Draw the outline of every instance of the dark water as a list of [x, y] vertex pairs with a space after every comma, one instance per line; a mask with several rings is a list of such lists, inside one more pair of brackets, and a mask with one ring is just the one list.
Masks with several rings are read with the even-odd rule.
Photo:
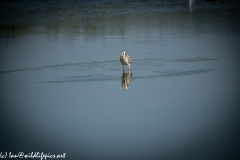
[[[208, 2], [200, 0], [157, 1], [145, 0], [133, 1], [129, 0], [109, 1], [0, 1], [0, 74], [1, 138], [0, 153], [39, 152], [54, 154], [66, 153], [66, 159], [147, 159], [235, 159], [239, 150], [239, 135], [240, 55], [240, 3], [232, 0]], [[133, 58], [130, 72], [125, 66], [124, 72], [119, 60], [122, 49]]]

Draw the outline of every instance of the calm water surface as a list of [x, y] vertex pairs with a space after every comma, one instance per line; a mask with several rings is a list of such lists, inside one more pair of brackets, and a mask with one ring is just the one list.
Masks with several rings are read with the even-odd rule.
[[[56, 154], [66, 153], [66, 159], [147, 159], [234, 159], [239, 147], [239, 127], [240, 63], [239, 57], [240, 49], [240, 3], [235, 1], [215, 2], [208, 2], [200, 0], [156, 1], [73, 1], [0, 1], [0, 71], [1, 141], [0, 152], [26, 153], [37, 152]], [[131, 55], [133, 60], [130, 71], [122, 70], [119, 58], [122, 50]]]

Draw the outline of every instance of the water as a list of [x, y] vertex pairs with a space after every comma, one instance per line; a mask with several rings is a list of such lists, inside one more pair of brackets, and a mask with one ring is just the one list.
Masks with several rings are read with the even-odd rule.
[[[0, 45], [1, 127], [1, 143], [0, 152], [24, 153], [39, 152], [58, 154], [66, 153], [66, 159], [210, 159], [233, 159], [237, 153], [239, 117], [239, 98], [240, 92], [239, 81], [240, 25], [239, 21], [240, 13], [240, 3], [235, 1], [215, 2], [208, 2], [199, 0], [185, 1], [87, 1], [70, 1], [0, 1]], [[133, 58], [130, 72], [125, 65], [124, 72], [119, 60], [122, 49]]]

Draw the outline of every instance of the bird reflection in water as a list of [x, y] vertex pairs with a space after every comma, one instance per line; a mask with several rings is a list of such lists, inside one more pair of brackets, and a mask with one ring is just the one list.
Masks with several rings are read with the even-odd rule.
[[123, 72], [125, 71], [123, 69], [122, 80], [122, 88], [123, 86], [124, 90], [127, 90], [128, 89], [128, 85], [132, 82], [132, 72], [131, 74], [129, 69], [127, 73]]

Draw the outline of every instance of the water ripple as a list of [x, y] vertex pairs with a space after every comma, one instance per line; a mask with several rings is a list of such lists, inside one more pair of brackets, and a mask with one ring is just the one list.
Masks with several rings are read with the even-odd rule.
[[[79, 70], [83, 70], [94, 69], [104, 68], [107, 66], [111, 66], [111, 69], [116, 68], [113, 66], [119, 66], [119, 60], [111, 60], [107, 61], [100, 61], [86, 62], [74, 63], [58, 64], [40, 67], [36, 67], [19, 69], [8, 70], [4, 71], [0, 71], [0, 74], [4, 74], [16, 72], [29, 71], [47, 70], [51, 69], [50, 70], [58, 69], [63, 70], [74, 68]], [[139, 66], [148, 65], [159, 66], [164, 62], [193, 62], [206, 61], [219, 60], [215, 58], [206, 58], [198, 57], [196, 58], [185, 58], [165, 59], [150, 59], [152, 58], [146, 59], [138, 59], [134, 60], [133, 64], [139, 67]]]
[[[122, 71], [121, 66], [119, 60], [111, 60], [107, 61], [101, 61], [87, 62], [73, 63], [59, 64], [47, 66], [39, 67], [28, 68], [0, 71], [0, 75], [9, 74], [13, 74], [17, 72], [22, 72], [22, 74], [33, 74], [33, 76], [24, 76], [27, 77], [35, 77], [35, 79], [29, 79], [26, 81], [33, 81], [39, 83], [55, 83], [78, 82], [103, 81], [115, 81], [121, 79], [122, 75]], [[133, 79], [143, 79], [160, 78], [167, 77], [186, 76], [190, 75], [203, 74], [217, 69], [211, 66], [213, 60], [219, 60], [215, 58], [210, 58], [196, 57], [194, 58], [185, 58], [163, 59], [136, 59], [133, 61], [131, 73]]]
[[[121, 76], [111, 75], [96, 75], [92, 74], [94, 75], [82, 76], [63, 77], [62, 79], [58, 80], [42, 81], [37, 82], [40, 83], [58, 83], [75, 82], [81, 82], [98, 81], [111, 81], [115, 80], [120, 81], [118, 80], [122, 77]], [[200, 70], [195, 70], [177, 71], [161, 72], [157, 72], [157, 74], [153, 75], [149, 75], [143, 76], [145, 75], [138, 76], [134, 76], [134, 79], [147, 79], [158, 78], [169, 77], [184, 76], [188, 75], [201, 74], [209, 72], [215, 70], [213, 69], [198, 69]]]

